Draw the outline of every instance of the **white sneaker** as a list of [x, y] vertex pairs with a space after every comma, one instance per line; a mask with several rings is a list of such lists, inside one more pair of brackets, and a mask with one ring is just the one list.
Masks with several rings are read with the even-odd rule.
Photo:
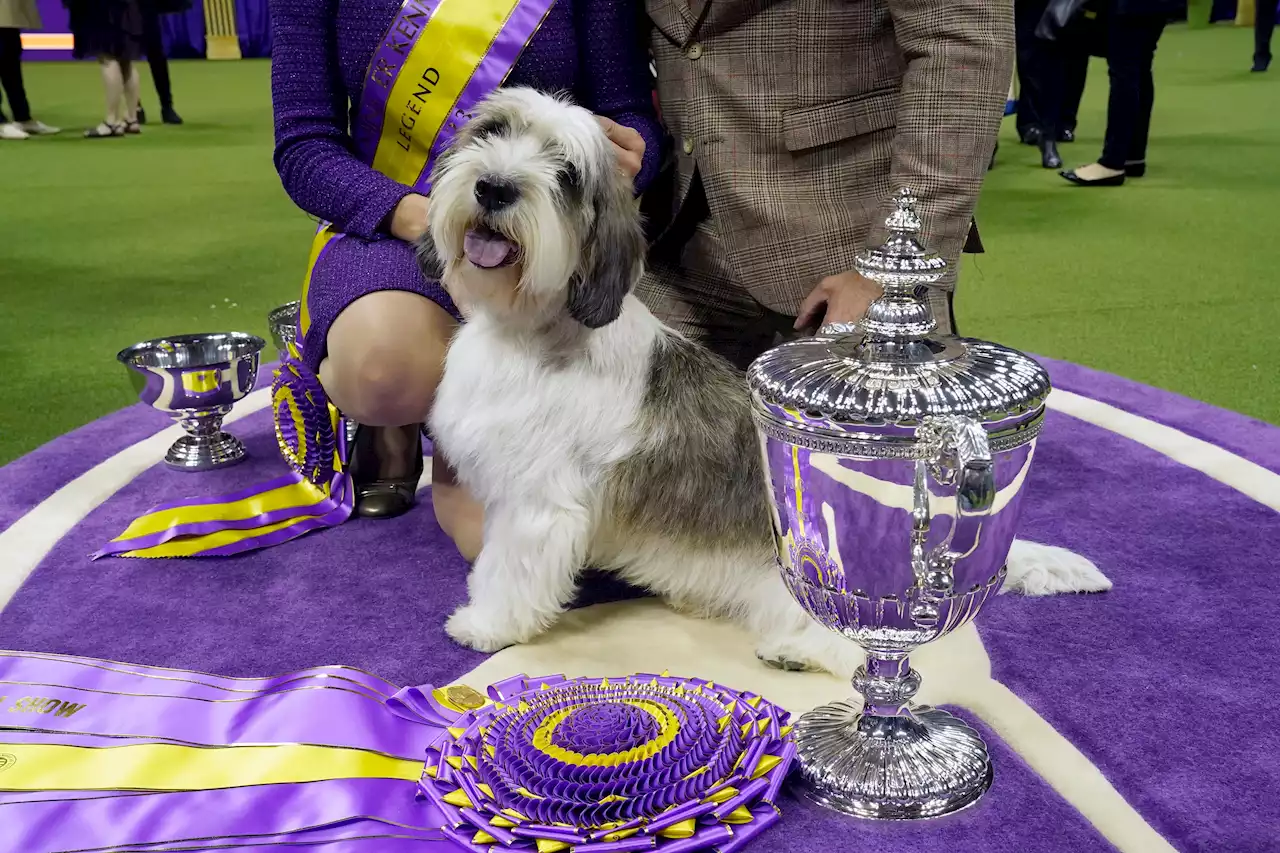
[[21, 128], [29, 135], [53, 135], [61, 132], [61, 128], [49, 126], [38, 120], [34, 119], [21, 123]]
[[29, 138], [30, 135], [17, 123], [9, 122], [0, 124], [0, 139], [5, 140], [20, 140]]

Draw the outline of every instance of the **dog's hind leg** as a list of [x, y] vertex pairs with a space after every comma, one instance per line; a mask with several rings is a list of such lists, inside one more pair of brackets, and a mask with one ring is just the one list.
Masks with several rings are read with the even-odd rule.
[[460, 644], [489, 653], [534, 638], [553, 623], [575, 595], [577, 576], [582, 567], [592, 524], [587, 513], [549, 506], [522, 505], [493, 507], [486, 515], [484, 544], [468, 578], [469, 602], [453, 613], [446, 623], [446, 632]]

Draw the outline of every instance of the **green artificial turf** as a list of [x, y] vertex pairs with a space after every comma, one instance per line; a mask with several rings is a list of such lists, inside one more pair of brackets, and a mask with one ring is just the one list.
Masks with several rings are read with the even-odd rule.
[[[25, 73], [37, 117], [68, 129], [59, 137], [0, 143], [0, 464], [133, 399], [123, 369], [112, 358], [121, 347], [145, 338], [201, 330], [241, 330], [266, 335], [265, 313], [298, 293], [313, 225], [283, 194], [271, 162], [271, 120], [267, 62], [174, 62], [174, 88], [185, 127], [147, 126], [141, 138], [82, 140], [78, 132], [100, 118], [100, 89], [94, 65], [29, 63]], [[1231, 27], [1190, 30], [1176, 26], [1165, 36], [1157, 60], [1158, 94], [1148, 177], [1117, 190], [1076, 189], [1038, 166], [1037, 151], [1017, 144], [1008, 118], [999, 155], [980, 204], [979, 220], [987, 254], [966, 261], [958, 310], [965, 333], [1099, 368], [1280, 423], [1280, 390], [1275, 365], [1280, 227], [1280, 68], [1266, 75], [1247, 74], [1252, 33]], [[1096, 158], [1105, 121], [1106, 67], [1094, 62], [1076, 144], [1062, 146], [1069, 166]], [[144, 102], [159, 119], [150, 80], [143, 77]]]

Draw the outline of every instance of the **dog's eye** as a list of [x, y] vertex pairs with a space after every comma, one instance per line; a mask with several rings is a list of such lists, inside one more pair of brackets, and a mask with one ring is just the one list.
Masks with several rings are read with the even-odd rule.
[[496, 119], [489, 119], [479, 123], [472, 134], [478, 139], [483, 139], [502, 134], [506, 131], [506, 125], [503, 121]]
[[566, 188], [577, 189], [580, 185], [580, 176], [576, 168], [571, 164], [565, 164], [565, 166], [559, 170], [557, 177], [561, 186]]

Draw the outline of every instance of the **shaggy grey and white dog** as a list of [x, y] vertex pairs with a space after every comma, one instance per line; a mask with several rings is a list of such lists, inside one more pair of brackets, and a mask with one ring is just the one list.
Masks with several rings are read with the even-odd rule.
[[[735, 619], [757, 636], [757, 654], [766, 660], [851, 675], [864, 656], [854, 644], [817, 625], [787, 593], [776, 567], [764, 469], [744, 378], [726, 362], [663, 325], [630, 293], [642, 271], [645, 243], [630, 181], [618, 169], [610, 142], [590, 112], [528, 89], [502, 89], [483, 103], [435, 168], [425, 262], [437, 272], [468, 318], [452, 343], [430, 421], [437, 447], [485, 510], [484, 545], [468, 579], [469, 602], [450, 617], [446, 629], [457, 642], [486, 652], [529, 640], [551, 625], [574, 596], [577, 577], [586, 565], [610, 570], [690, 613]], [[1080, 590], [1110, 586], [1085, 559], [1061, 550], [1021, 543], [1010, 575], [1044, 574], [1050, 587]]]

